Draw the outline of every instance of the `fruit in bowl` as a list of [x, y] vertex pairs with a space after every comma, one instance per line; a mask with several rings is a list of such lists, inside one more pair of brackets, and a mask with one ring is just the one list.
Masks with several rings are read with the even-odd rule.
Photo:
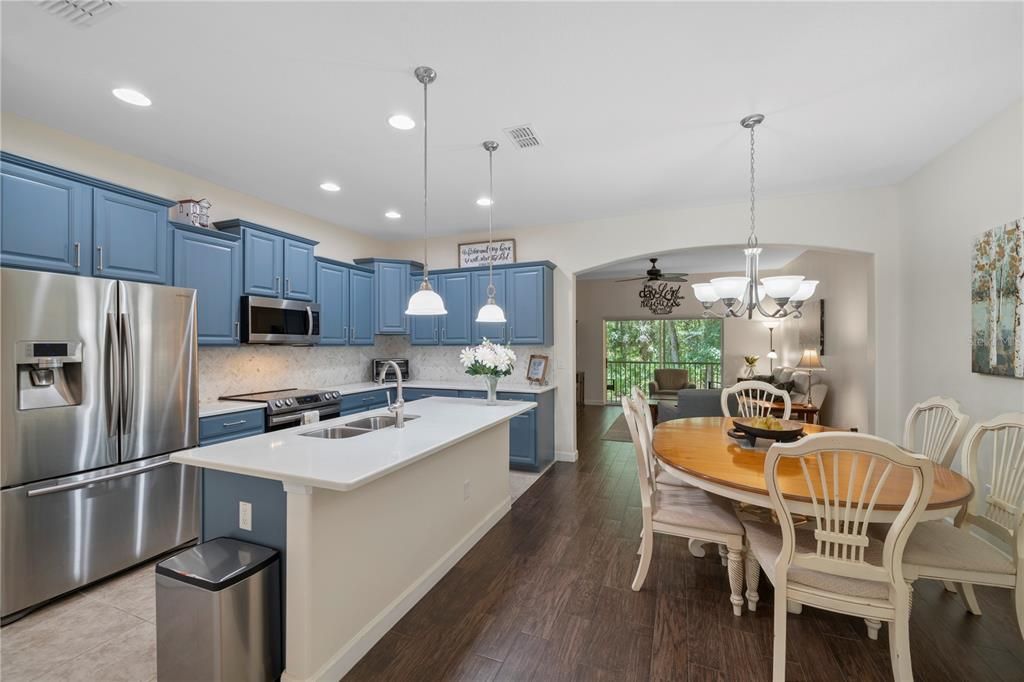
[[771, 416], [762, 416], [753, 418], [749, 421], [749, 425], [755, 428], [773, 431], [782, 431], [784, 428], [781, 422], [778, 418]]

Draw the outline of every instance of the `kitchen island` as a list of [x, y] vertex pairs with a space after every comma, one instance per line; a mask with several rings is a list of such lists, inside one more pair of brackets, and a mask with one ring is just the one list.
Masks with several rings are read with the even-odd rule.
[[490, 407], [481, 400], [433, 397], [408, 404], [404, 429], [390, 427], [342, 439], [317, 438], [305, 434], [389, 413], [383, 409], [173, 454], [174, 462], [281, 482], [287, 495], [285, 572], [285, 680], [340, 679], [509, 509], [508, 467], [509, 451], [509, 419], [536, 406], [530, 402], [502, 402]]

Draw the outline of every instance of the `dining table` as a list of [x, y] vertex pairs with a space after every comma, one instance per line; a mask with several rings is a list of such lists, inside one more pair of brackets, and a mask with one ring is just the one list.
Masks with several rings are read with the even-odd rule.
[[[653, 433], [652, 443], [654, 454], [662, 466], [687, 483], [723, 497], [758, 507], [772, 508], [764, 468], [765, 456], [771, 441], [758, 440], [755, 446], [727, 435], [733, 427], [733, 418], [717, 416], [675, 419], [658, 424]], [[964, 506], [975, 493], [970, 480], [947, 467], [935, 463], [932, 494], [920, 520], [934, 520], [948, 517]], [[909, 469], [894, 467], [879, 492], [873, 517], [877, 522], [892, 522], [898, 514], [911, 489], [912, 473]], [[794, 458], [780, 460], [778, 472], [779, 490], [795, 513], [809, 515], [814, 513], [811, 500], [807, 493], [807, 484], [800, 462]], [[844, 430], [813, 424], [802, 424], [805, 435]], [[840, 466], [841, 477], [850, 472], [850, 466]], [[847, 480], [840, 480], [839, 490], [847, 490]]]

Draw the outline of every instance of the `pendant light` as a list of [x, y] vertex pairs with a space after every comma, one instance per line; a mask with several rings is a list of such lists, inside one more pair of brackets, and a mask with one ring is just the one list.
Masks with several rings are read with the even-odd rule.
[[418, 290], [410, 297], [405, 315], [428, 316], [446, 315], [447, 311], [441, 298], [432, 288], [429, 281], [429, 271], [427, 261], [428, 196], [428, 169], [427, 134], [428, 130], [427, 119], [427, 86], [436, 79], [436, 72], [432, 67], [420, 66], [415, 69], [414, 74], [417, 80], [423, 84], [423, 139], [424, 147], [423, 180], [424, 184], [423, 199], [424, 256], [422, 281]]
[[488, 153], [489, 172], [488, 217], [489, 234], [488, 245], [488, 256], [489, 274], [486, 303], [479, 311], [476, 319], [477, 323], [505, 323], [506, 319], [503, 310], [496, 302], [495, 298], [496, 290], [493, 280], [493, 205], [494, 201], [493, 188], [493, 153], [498, 147], [498, 143], [494, 141], [486, 141], [481, 145]]
[[[762, 251], [758, 243], [755, 220], [755, 128], [763, 122], [765, 117], [761, 114], [751, 114], [740, 121], [741, 126], [750, 131], [750, 228], [745, 251], [746, 267], [745, 276], [722, 277], [713, 279], [708, 283], [692, 284], [695, 296], [702, 304], [705, 317], [746, 317], [751, 320], [755, 311], [766, 318], [780, 319], [791, 316], [795, 319], [802, 317], [801, 306], [813, 295], [819, 281], [806, 279], [800, 275], [789, 276], [759, 277], [759, 257]], [[775, 310], [768, 312], [760, 302], [766, 297], [771, 298], [775, 305]], [[712, 309], [719, 300], [724, 306], [724, 312], [719, 315]]]

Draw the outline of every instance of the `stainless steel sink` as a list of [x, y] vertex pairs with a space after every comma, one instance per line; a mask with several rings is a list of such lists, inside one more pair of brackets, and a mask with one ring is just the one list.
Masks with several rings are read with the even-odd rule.
[[325, 428], [298, 434], [302, 436], [329, 439], [340, 439], [349, 438], [372, 432], [370, 429], [362, 428], [355, 428], [348, 426], [339, 426], [337, 427]]
[[[396, 422], [396, 417], [392, 415], [378, 415], [364, 418], [347, 423], [346, 426], [362, 429], [375, 430], [394, 426]], [[419, 418], [417, 415], [405, 415], [403, 420], [410, 421]]]
[[[378, 416], [367, 417], [338, 426], [323, 428], [298, 434], [302, 436], [327, 439], [340, 439], [351, 438], [385, 428], [393, 427], [396, 422], [396, 417], [389, 415], [382, 415]], [[405, 421], [419, 419], [418, 415], [405, 415]]]

